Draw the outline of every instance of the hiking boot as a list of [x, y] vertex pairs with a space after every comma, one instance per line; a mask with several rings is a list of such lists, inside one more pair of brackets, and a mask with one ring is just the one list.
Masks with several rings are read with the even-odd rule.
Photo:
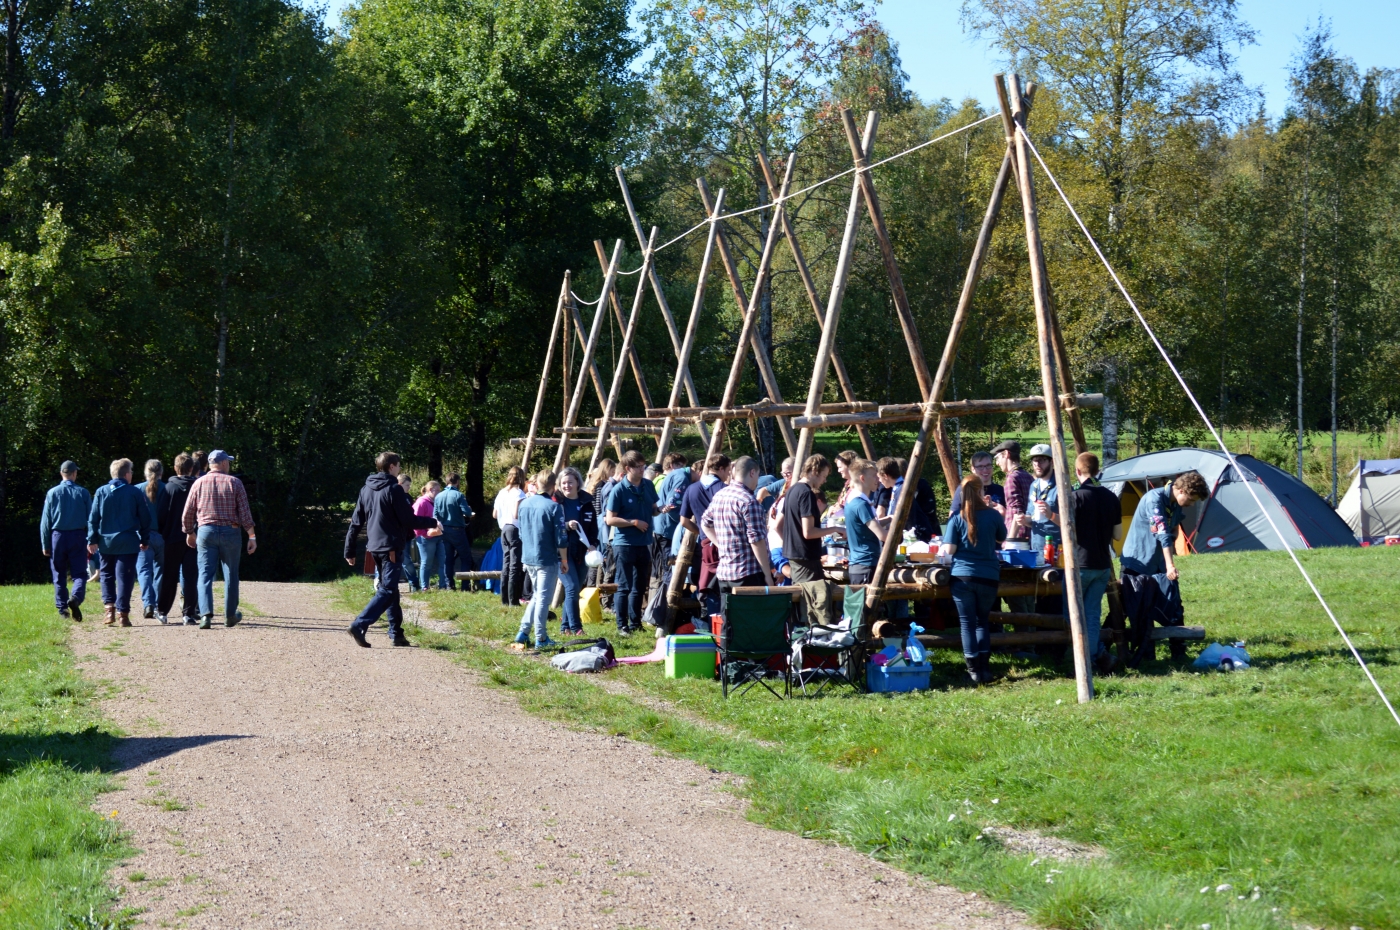
[[199, 629], [207, 630], [212, 628], [212, 614], [206, 614], [201, 616], [199, 624]]
[[414, 645], [408, 640], [404, 634], [400, 631], [395, 634], [391, 640], [391, 646], [396, 647], [410, 647]]
[[242, 619], [241, 611], [236, 611], [233, 616], [225, 618], [225, 626], [229, 628], [236, 626]]
[[119, 625], [122, 627], [131, 627], [132, 624], [129, 618], [129, 612], [119, 612]]
[[77, 622], [82, 622], [83, 618], [79, 603], [70, 598], [66, 605], [73, 620]]
[[360, 646], [366, 648], [371, 648], [371, 644], [367, 640], [363, 632], [352, 627], [347, 631], [352, 639]]
[[69, 619], [70, 615], [68, 610], [66, 607], [58, 608], [58, 613], [61, 619]]
[[143, 619], [154, 619], [155, 609], [153, 606], [145, 605], [143, 609]]
[[104, 625], [112, 626], [116, 624], [116, 614], [115, 605], [105, 604], [104, 607]]

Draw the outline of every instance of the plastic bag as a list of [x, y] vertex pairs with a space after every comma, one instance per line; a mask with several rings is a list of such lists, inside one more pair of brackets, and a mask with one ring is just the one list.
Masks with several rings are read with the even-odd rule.
[[910, 665], [923, 665], [926, 661], [926, 652], [923, 646], [916, 638], [918, 634], [924, 632], [924, 628], [911, 621], [909, 633], [905, 640], [905, 649]]
[[586, 624], [590, 623], [599, 624], [603, 622], [601, 599], [597, 587], [588, 587], [581, 590], [579, 597], [581, 621]]
[[1226, 672], [1250, 668], [1250, 657], [1243, 647], [1245, 643], [1239, 642], [1232, 646], [1225, 646], [1218, 643], [1212, 643], [1203, 650], [1193, 663], [1193, 668], [1204, 671], [1215, 670]]

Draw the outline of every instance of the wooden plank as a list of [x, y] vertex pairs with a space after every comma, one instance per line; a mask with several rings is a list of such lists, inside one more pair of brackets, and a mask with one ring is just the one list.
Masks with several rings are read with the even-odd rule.
[[493, 580], [499, 580], [502, 575], [502, 571], [497, 570], [493, 571], [480, 571], [458, 572], [453, 575], [458, 580], [470, 581]]
[[1165, 627], [1155, 626], [1149, 631], [1148, 639], [1152, 641], [1183, 640], [1204, 640], [1206, 636], [1205, 627], [1195, 626]]
[[[1014, 632], [1010, 633], [992, 633], [989, 637], [992, 648], [1003, 646], [1069, 645], [1070, 639], [1068, 632]], [[956, 649], [960, 651], [962, 647], [960, 635], [936, 635], [920, 634], [917, 638], [921, 644], [928, 648]]]

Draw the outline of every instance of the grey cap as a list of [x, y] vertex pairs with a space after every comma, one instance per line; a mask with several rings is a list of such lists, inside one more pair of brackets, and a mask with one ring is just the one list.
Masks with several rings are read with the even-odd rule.
[[992, 455], [994, 456], [1004, 451], [1009, 453], [1013, 459], [1019, 461], [1021, 457], [1020, 443], [1015, 440], [1004, 440], [996, 445], [990, 450]]
[[74, 473], [79, 471], [79, 466], [73, 460], [64, 460], [60, 466], [60, 473], [63, 474]]
[[216, 449], [211, 452], [208, 457], [208, 463], [214, 463], [229, 461], [233, 461], [233, 456], [223, 450]]
[[1032, 458], [1039, 457], [1052, 457], [1052, 449], [1048, 444], [1042, 443], [1038, 443], [1032, 447], [1029, 454]]

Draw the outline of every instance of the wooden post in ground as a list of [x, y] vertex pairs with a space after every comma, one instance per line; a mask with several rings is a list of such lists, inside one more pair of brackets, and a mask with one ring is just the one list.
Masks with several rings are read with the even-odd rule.
[[[696, 284], [690, 316], [688, 320], [678, 360], [677, 374], [673, 381], [668, 406], [674, 407], [678, 404], [683, 372], [688, 371], [688, 361], [694, 346], [700, 316], [703, 308], [706, 290], [719, 227], [718, 217], [723, 207], [725, 191], [721, 188], [710, 213], [710, 219], [705, 248]], [[656, 463], [659, 467], [667, 453], [675, 426], [675, 418], [667, 415], [658, 447]], [[698, 420], [701, 431], [708, 447], [709, 438], [703, 420]]]
[[[657, 228], [653, 227], [643, 255], [643, 264], [633, 305], [625, 328], [622, 350], [622, 355], [626, 355], [633, 345], [640, 309], [648, 287], [648, 273], [652, 266]], [[597, 438], [589, 466], [590, 471], [596, 466], [609, 431], [609, 422], [614, 414], [623, 379], [624, 366], [619, 363], [614, 373], [612, 384], [598, 428]]]
[[[750, 332], [750, 340], [763, 387], [769, 399], [775, 402], [781, 402], [781, 393], [770, 359], [764, 351], [756, 327]], [[724, 231], [720, 230], [718, 242], [721, 261], [726, 270], [738, 308], [748, 308], [752, 298], [745, 295], [737, 264]], [[776, 417], [780, 432], [789, 455], [794, 454], [795, 438], [788, 420], [784, 417]], [[698, 178], [697, 183], [703, 204], [709, 211], [711, 202], [708, 187], [703, 178]], [[763, 281], [761, 275], [756, 283], [756, 293], [761, 293]]]
[[602, 291], [580, 364], [579, 378], [563, 426], [553, 470], [557, 473], [568, 460], [570, 447], [570, 433], [576, 422], [583, 394], [585, 378], [591, 373], [596, 379], [597, 374], [593, 359], [603, 318], [606, 314], [603, 305], [616, 282], [617, 266], [622, 251], [622, 241], [618, 239], [605, 276]]
[[[557, 305], [536, 399], [522, 457], [522, 467], [528, 471], [531, 456], [543, 409], [550, 373], [553, 363], [555, 346], [560, 336], [561, 324], [566, 315], [565, 305], [568, 298], [570, 287], [570, 272], [566, 270]], [[566, 369], [563, 380], [567, 382], [568, 374]], [[567, 383], [565, 389], [567, 397]]]
[[[638, 354], [634, 346], [626, 354], [626, 359], [631, 369], [641, 397], [645, 408], [652, 406], [651, 397], [644, 375]], [[620, 330], [626, 327], [615, 288], [610, 296], [609, 305], [614, 318]], [[606, 274], [607, 259], [603, 244], [600, 240], [594, 240], [594, 246], [601, 270]]]
[[[732, 407], [741, 379], [747, 347], [754, 341], [759, 302], [763, 284], [770, 271], [772, 259], [781, 222], [772, 222], [762, 251], [754, 289], [749, 298], [734, 356], [720, 406], [724, 408]], [[782, 199], [786, 197], [795, 164], [795, 153], [791, 153], [789, 157], [779, 200], [775, 207], [775, 217], [784, 210]], [[717, 453], [726, 433], [729, 420], [716, 421], [707, 454], [712, 455]], [[791, 429], [783, 419], [779, 418], [780, 425], [784, 426], [785, 441], [790, 434]], [[761, 347], [755, 343], [755, 355], [762, 357]], [[770, 393], [770, 400], [779, 400]], [[788, 445], [789, 453], [793, 453], [793, 447]], [[777, 387], [775, 381], [769, 392]]]
[[571, 398], [572, 368], [572, 340], [573, 318], [577, 311], [571, 285], [571, 274], [566, 271], [566, 287], [565, 304], [563, 308], [562, 357], [563, 369], [561, 418], [567, 414]]
[[1039, 229], [1030, 151], [1025, 134], [1025, 115], [1019, 77], [1013, 74], [1008, 77], [998, 75], [996, 83], [999, 100], [1004, 113], [1009, 112], [1015, 123], [1018, 185], [1021, 194], [1038, 334], [1041, 373], [1057, 488], [1064, 557], [1064, 581], [1068, 610], [1078, 698], [1082, 704], [1093, 698], [1092, 674], [1086, 648], [1083, 595], [1075, 553], [1076, 535], [1072, 511], [1071, 478], [1064, 446], [1064, 435], [1056, 373], [1056, 361], [1052, 343], [1052, 320], [1046, 266]]
[[[830, 295], [828, 299], [806, 404], [805, 417], [818, 416], [825, 387], [825, 377], [835, 346], [835, 341], [855, 247], [860, 215], [861, 188], [858, 180], [853, 183], [852, 194]], [[812, 452], [815, 428], [804, 427], [799, 434], [795, 462], [804, 462]], [[869, 112], [861, 144], [862, 153], [872, 150], [874, 138], [878, 127], [878, 112], [873, 110]]]
[[[783, 233], [819, 327], [823, 319], [822, 307], [809, 267], [794, 231], [790, 214], [786, 211], [782, 212]], [[834, 347], [831, 359], [833, 372], [836, 376], [844, 398], [848, 402], [855, 402], [856, 398], [853, 384], [838, 351]], [[757, 156], [771, 198], [777, 199], [778, 187], [769, 162], [765, 155], [760, 151]], [[859, 424], [856, 428], [864, 456], [872, 460], [876, 458], [868, 427]]]

